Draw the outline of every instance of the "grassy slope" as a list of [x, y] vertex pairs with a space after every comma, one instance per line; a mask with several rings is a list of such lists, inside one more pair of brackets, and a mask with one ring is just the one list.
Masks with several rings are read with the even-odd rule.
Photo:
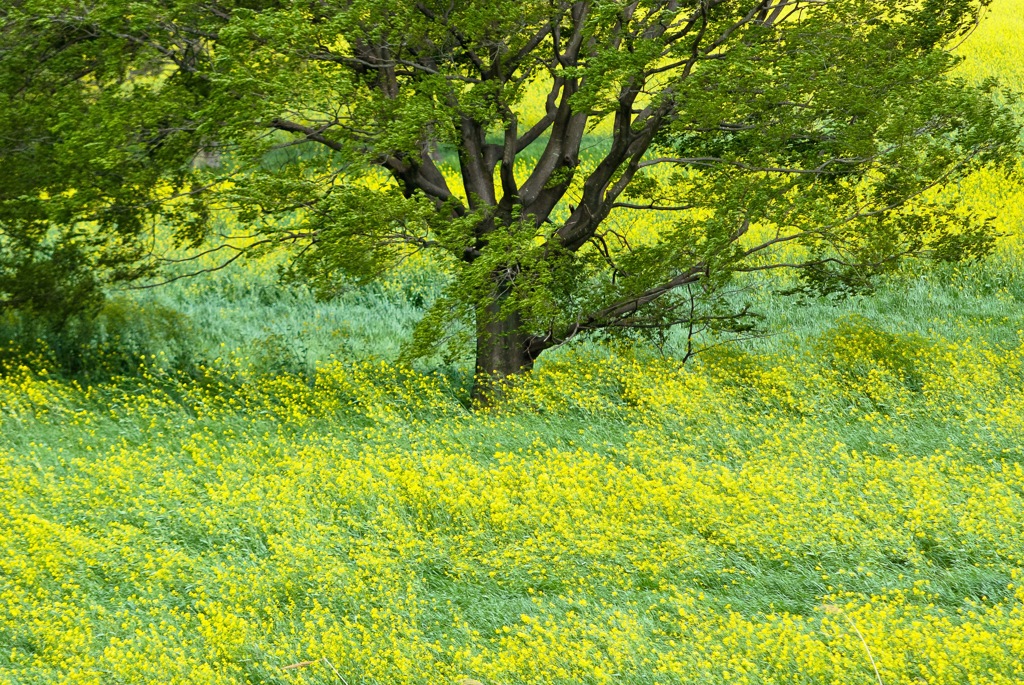
[[[486, 682], [877, 682], [872, 658], [884, 683], [1016, 682], [1024, 678], [1024, 535], [1024, 474], [1019, 436], [1024, 426], [1024, 285], [1015, 238], [1007, 240], [1000, 257], [982, 267], [897, 281], [870, 297], [803, 305], [758, 294], [774, 335], [711, 353], [687, 370], [650, 350], [630, 359], [587, 344], [552, 356], [501, 413], [469, 417], [460, 402], [466, 386], [457, 366], [414, 375], [377, 362], [342, 361], [322, 367], [312, 388], [305, 380], [315, 360], [391, 358], [435, 286], [426, 274], [412, 270], [394, 283], [317, 304], [301, 291], [280, 291], [265, 266], [157, 291], [121, 305], [125, 331], [158, 305], [186, 315], [185, 351], [211, 361], [191, 379], [160, 371], [84, 388], [26, 370], [0, 379], [0, 683], [453, 682], [465, 675]], [[995, 71], [1019, 86], [1024, 68], [1014, 36], [1024, 35], [1024, 3], [996, 0], [994, 16], [963, 49], [976, 57], [964, 67], [972, 77]], [[1011, 230], [1018, 229], [1023, 204], [983, 177], [972, 191]]]

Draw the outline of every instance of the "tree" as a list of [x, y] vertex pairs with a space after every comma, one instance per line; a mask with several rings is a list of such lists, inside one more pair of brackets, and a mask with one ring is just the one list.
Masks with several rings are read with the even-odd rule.
[[[722, 295], [741, 273], [792, 268], [819, 291], [855, 285], [911, 256], [960, 261], [981, 256], [992, 246], [992, 228], [940, 191], [984, 164], [1010, 164], [1019, 135], [1011, 112], [990, 96], [995, 84], [971, 86], [951, 75], [957, 59], [950, 50], [973, 28], [988, 0], [110, 0], [15, 0], [3, 13], [0, 110], [9, 124], [0, 136], [0, 159], [14, 177], [0, 182], [0, 228], [7, 236], [52, 234], [55, 225], [103, 240], [108, 261], [137, 269], [147, 263], [139, 238], [156, 219], [170, 216], [183, 244], [202, 245], [213, 209], [234, 211], [253, 227], [253, 239], [231, 258], [285, 244], [294, 248], [292, 273], [327, 294], [345, 278], [373, 278], [419, 250], [431, 252], [452, 278], [416, 333], [417, 345], [430, 346], [461, 322], [474, 333], [477, 372], [493, 380], [528, 369], [542, 351], [585, 333], [658, 329], [677, 324], [743, 327], [747, 312]], [[643, 235], [625, 233], [617, 216], [656, 213], [662, 228]], [[522, 103], [540, 88], [546, 95], [543, 111], [528, 119]]]

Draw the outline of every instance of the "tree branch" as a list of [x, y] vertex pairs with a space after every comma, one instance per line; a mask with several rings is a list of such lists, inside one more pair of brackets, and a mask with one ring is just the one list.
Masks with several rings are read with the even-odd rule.
[[315, 142], [322, 144], [335, 151], [339, 152], [343, 149], [343, 145], [339, 142], [328, 138], [323, 135], [324, 131], [334, 125], [332, 124], [316, 129], [294, 122], [279, 118], [275, 118], [269, 122], [268, 126], [275, 129], [304, 135], [306, 139]]

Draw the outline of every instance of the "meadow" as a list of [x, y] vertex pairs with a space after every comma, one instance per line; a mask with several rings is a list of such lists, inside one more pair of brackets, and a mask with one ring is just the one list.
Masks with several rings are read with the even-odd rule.
[[[820, 301], [777, 297], [782, 280], [753, 281], [745, 294], [764, 315], [765, 335], [709, 348], [684, 365], [679, 332], [655, 346], [583, 343], [550, 352], [498, 407], [471, 411], [467, 359], [427, 358], [411, 366], [397, 360], [400, 347], [440, 284], [429, 263], [413, 260], [386, 283], [349, 287], [327, 302], [278, 281], [274, 260], [255, 261], [209, 276], [112, 296], [86, 346], [8, 344], [0, 355], [0, 684], [399, 683], [659, 683], [1008, 684], [1024, 680], [1024, 194], [996, 175], [979, 174], [963, 185], [976, 210], [995, 216], [1004, 236], [992, 258], [961, 267], [912, 265], [868, 294]], [[966, 78], [997, 76], [1009, 87], [1024, 90], [1024, 0], [995, 0], [983, 25], [962, 45]]]

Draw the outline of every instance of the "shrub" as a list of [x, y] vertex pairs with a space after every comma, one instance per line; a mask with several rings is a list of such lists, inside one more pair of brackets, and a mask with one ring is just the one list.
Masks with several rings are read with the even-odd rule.
[[928, 351], [928, 342], [922, 337], [912, 333], [890, 333], [878, 327], [868, 318], [858, 315], [852, 315], [840, 321], [836, 326], [822, 334], [813, 345], [823, 366], [839, 375], [841, 379], [852, 385], [863, 388], [871, 383], [893, 381], [912, 391], [920, 391], [923, 386], [921, 360]]
[[121, 297], [106, 300], [94, 315], [72, 317], [57, 327], [21, 311], [7, 311], [0, 319], [0, 372], [9, 371], [18, 359], [31, 358], [36, 366], [67, 376], [104, 377], [135, 372], [144, 359], [148, 364], [183, 370], [190, 368], [197, 358], [196, 337], [191, 323], [186, 315], [172, 308], [153, 302], [140, 302]]

